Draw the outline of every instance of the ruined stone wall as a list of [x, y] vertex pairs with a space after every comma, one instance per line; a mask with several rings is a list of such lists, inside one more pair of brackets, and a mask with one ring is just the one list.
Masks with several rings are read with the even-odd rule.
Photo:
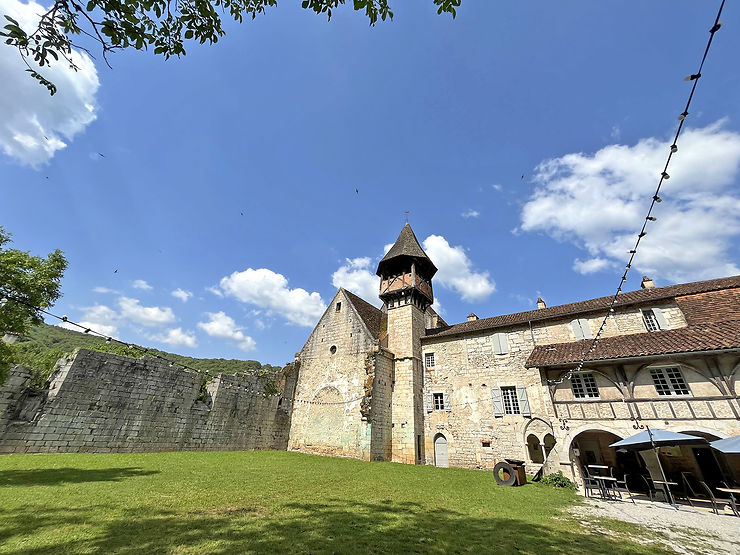
[[[289, 404], [279, 395], [264, 397], [264, 392], [268, 379], [257, 375], [224, 375], [216, 377], [206, 385], [200, 375], [170, 367], [167, 363], [150, 358], [136, 359], [82, 349], [76, 356], [62, 365], [51, 378], [48, 390], [28, 389], [30, 375], [23, 367], [15, 367], [0, 389], [0, 453], [71, 452], [126, 452], [190, 450], [286, 449], [290, 424]], [[292, 389], [295, 376], [288, 375], [283, 382], [287, 389]]]
[[[371, 430], [368, 414], [363, 414], [363, 400], [367, 394], [366, 383], [372, 370], [366, 359], [375, 349], [375, 341], [341, 289], [332, 301], [296, 359], [300, 362], [288, 449], [318, 454], [342, 456], [371, 460]], [[342, 304], [337, 311], [337, 302]]]

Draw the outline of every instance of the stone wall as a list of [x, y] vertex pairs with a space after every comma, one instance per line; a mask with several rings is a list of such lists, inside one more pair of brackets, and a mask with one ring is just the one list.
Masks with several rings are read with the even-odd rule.
[[343, 290], [339, 290], [297, 357], [300, 362], [288, 449], [318, 454], [350, 457], [371, 460], [371, 431], [369, 413], [363, 410], [365, 398], [370, 395], [373, 376], [372, 363], [368, 363], [368, 356], [374, 352], [376, 342]]
[[266, 397], [264, 393], [268, 378], [246, 374], [217, 376], [206, 384], [201, 375], [170, 367], [167, 363], [150, 358], [136, 359], [82, 349], [76, 356], [64, 362], [52, 376], [47, 390], [29, 389], [30, 375], [25, 368], [15, 366], [0, 389], [0, 453], [79, 452], [140, 452], [144, 451], [286, 449], [290, 425], [290, 404], [296, 373], [287, 373], [281, 385], [289, 399], [277, 395]]

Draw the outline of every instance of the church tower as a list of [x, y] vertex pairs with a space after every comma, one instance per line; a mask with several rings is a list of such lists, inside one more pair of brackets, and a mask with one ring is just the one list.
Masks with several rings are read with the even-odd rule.
[[434, 300], [431, 281], [437, 269], [421, 247], [409, 224], [406, 223], [393, 246], [380, 262], [376, 273], [381, 278], [379, 295], [387, 309], [387, 328], [388, 348], [394, 355], [394, 383], [392, 397], [392, 461], [421, 465], [424, 461], [423, 384], [424, 374], [422, 360], [421, 338], [425, 332], [425, 312]]

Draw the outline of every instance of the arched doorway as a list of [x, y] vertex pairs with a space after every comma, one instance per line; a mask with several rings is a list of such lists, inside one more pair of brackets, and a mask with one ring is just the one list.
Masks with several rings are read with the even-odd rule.
[[557, 442], [552, 434], [549, 433], [544, 436], [543, 447], [544, 445], [545, 457], [547, 458]]
[[544, 458], [542, 446], [538, 437], [534, 434], [530, 434], [527, 438], [527, 446], [530, 460], [534, 463], [538, 464], [542, 464], [544, 462]]
[[[709, 445], [705, 446], [683, 446], [679, 449], [682, 455], [683, 470], [693, 473], [701, 480], [713, 487], [719, 486], [721, 482], [726, 481], [726, 477], [732, 474], [724, 456], [714, 451]], [[709, 442], [714, 441], [721, 438], [713, 434], [705, 432], [689, 430], [684, 431], [680, 431], [687, 434], [704, 438]]]
[[[634, 451], [616, 450], [609, 445], [624, 438], [613, 433], [602, 430], [586, 430], [576, 435], [571, 443], [570, 454], [570, 459], [575, 465], [582, 477], [586, 471], [592, 474], [606, 474], [613, 473], [614, 477], [621, 479], [627, 474], [630, 490], [640, 491], [644, 490], [645, 486], [640, 475], [645, 474], [644, 465]], [[588, 466], [605, 466], [609, 469], [590, 468]]]
[[446, 437], [442, 434], [437, 434], [434, 439], [435, 466], [440, 467], [445, 467], [445, 468], [449, 466], [448, 457], [447, 441]]

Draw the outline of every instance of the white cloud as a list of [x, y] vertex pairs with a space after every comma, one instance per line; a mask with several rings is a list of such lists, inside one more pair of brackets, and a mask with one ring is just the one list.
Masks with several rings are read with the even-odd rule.
[[332, 274], [332, 284], [337, 288], [342, 287], [354, 293], [372, 304], [379, 305], [381, 302], [378, 297], [379, 293], [379, 277], [374, 274], [371, 264], [372, 260], [368, 257], [358, 257], [360, 258], [349, 259]]
[[573, 267], [574, 271], [584, 275], [598, 272], [614, 265], [604, 258], [596, 257], [584, 261], [577, 259], [574, 260]]
[[466, 219], [472, 218], [476, 218], [480, 216], [480, 212], [477, 211], [473, 209], [469, 209], [462, 213], [461, 212], [461, 216]]
[[[576, 271], [592, 270], [600, 264], [594, 260], [604, 260], [611, 264], [623, 264], [633, 246], [666, 159], [670, 140], [647, 138], [632, 146], [610, 145], [593, 154], [575, 153], [542, 162], [536, 169], [537, 188], [522, 210], [520, 230], [531, 232], [541, 231], [558, 240], [569, 241], [588, 252], [590, 260], [573, 264]], [[632, 265], [642, 273], [676, 282], [710, 278], [740, 273], [740, 269], [728, 252], [740, 236], [740, 196], [736, 190], [740, 161], [740, 134], [723, 129], [724, 120], [703, 128], [684, 130], [669, 170], [670, 180], [665, 181], [661, 194], [663, 202], [656, 205], [653, 215], [659, 220], [648, 224], [647, 234]]]
[[443, 236], [431, 235], [423, 241], [423, 247], [428, 256], [439, 270], [434, 279], [442, 286], [455, 291], [461, 295], [462, 299], [469, 302], [485, 300], [495, 289], [495, 283], [491, 280], [488, 272], [477, 272], [472, 269], [472, 263], [465, 252], [463, 246], [451, 246]]
[[243, 302], [249, 303], [279, 314], [290, 322], [303, 326], [313, 326], [322, 314], [326, 306], [319, 293], [315, 292], [309, 293], [301, 288], [289, 289], [288, 280], [282, 275], [265, 268], [255, 269], [249, 268], [240, 272], [235, 272], [220, 281], [220, 288], [226, 294], [234, 297]]
[[118, 291], [105, 287], [99, 286], [97, 286], [93, 288], [93, 292], [103, 294], [116, 294], [119, 292]]
[[256, 349], [256, 343], [253, 338], [247, 336], [241, 331], [241, 327], [237, 326], [235, 321], [223, 312], [221, 311], [217, 313], [206, 313], [210, 320], [206, 322], [200, 322], [196, 325], [210, 336], [235, 341], [240, 349], [246, 351], [250, 351]]
[[498, 184], [493, 184], [491, 185], [492, 189], [493, 189], [498, 192], [501, 192], [503, 189], [502, 185]]
[[[109, 336], [114, 336], [118, 330], [117, 326], [118, 314], [112, 309], [104, 305], [97, 305], [82, 308], [83, 314], [81, 318], [77, 323], [84, 327], [95, 331], [101, 334]], [[85, 330], [68, 322], [59, 323], [60, 327], [80, 332]]]
[[170, 307], [147, 307], [141, 306], [139, 300], [126, 297], [121, 297], [118, 302], [121, 316], [137, 323], [147, 326], [153, 326], [167, 324], [175, 321], [175, 316]]
[[150, 336], [150, 339], [175, 346], [184, 346], [192, 348], [197, 347], [197, 344], [195, 336], [191, 331], [183, 331], [180, 327], [167, 330], [166, 333], [161, 334], [157, 334]]
[[133, 281], [132, 286], [137, 289], [148, 291], [152, 290], [153, 288], [152, 286], [148, 284], [145, 280], [139, 279]]
[[187, 302], [189, 298], [193, 296], [193, 293], [179, 288], [171, 292], [171, 295], [183, 301], [183, 302]]
[[[49, 161], [57, 151], [67, 147], [65, 141], [70, 141], [96, 119], [96, 102], [95, 95], [99, 86], [97, 72], [91, 59], [84, 53], [73, 50], [72, 59], [80, 70], [74, 72], [64, 60], [52, 63], [51, 67], [40, 68], [29, 58], [29, 64], [57, 86], [58, 92], [52, 98], [46, 88], [30, 77], [16, 49], [3, 44], [0, 48], [0, 112], [3, 116], [3, 123], [0, 127], [0, 146], [5, 154], [27, 165], [37, 167]], [[39, 16], [48, 11], [36, 2], [23, 3], [16, 0], [0, 0], [0, 15], [9, 15], [17, 20], [22, 28], [29, 32], [38, 25]]]
[[217, 296], [222, 298], [224, 296], [221, 290], [219, 290], [217, 286], [208, 286], [210, 287], [206, 287], [206, 292], [207, 291]]

